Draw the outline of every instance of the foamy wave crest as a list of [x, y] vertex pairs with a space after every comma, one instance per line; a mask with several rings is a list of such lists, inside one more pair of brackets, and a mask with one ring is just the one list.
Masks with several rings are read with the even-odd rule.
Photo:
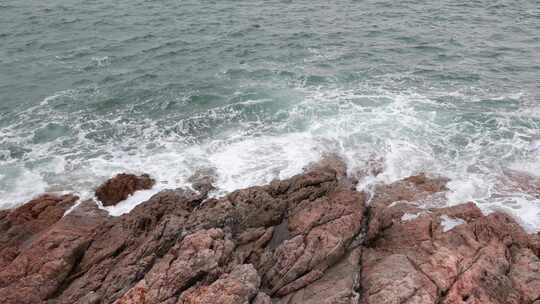
[[[520, 114], [520, 104], [528, 102], [526, 93], [517, 92], [502, 96], [480, 90], [447, 92], [435, 91], [394, 90], [381, 86], [360, 84], [355, 88], [300, 86], [270, 94], [235, 94], [213, 98], [225, 101], [189, 114], [168, 110], [169, 103], [142, 101], [120, 109], [100, 111], [102, 91], [95, 87], [59, 92], [32, 109], [18, 114], [16, 122], [2, 130], [0, 157], [0, 205], [4, 208], [10, 207], [44, 191], [75, 191], [84, 199], [93, 197], [93, 189], [106, 179], [119, 172], [148, 173], [158, 181], [155, 189], [137, 194], [117, 206], [108, 208], [112, 215], [122, 214], [157, 191], [166, 188], [188, 187], [188, 178], [199, 168], [213, 168], [217, 173], [218, 195], [240, 188], [266, 183], [277, 178], [286, 178], [299, 172], [308, 164], [328, 152], [338, 153], [345, 158], [352, 173], [363, 169], [370, 160], [378, 159], [382, 170], [381, 174], [363, 179], [358, 187], [365, 189], [377, 182], [391, 182], [419, 172], [445, 176], [451, 179], [448, 199], [451, 204], [474, 200], [487, 212], [502, 208], [515, 215], [531, 230], [540, 229], [540, 223], [530, 214], [538, 214], [533, 200], [506, 193], [503, 201], [497, 183], [505, 168], [512, 166], [530, 170], [539, 163], [536, 161], [539, 123], [535, 117]], [[89, 109], [66, 112], [62, 105], [83, 100], [90, 105]], [[149, 113], [159, 112], [157, 117], [148, 117]]]

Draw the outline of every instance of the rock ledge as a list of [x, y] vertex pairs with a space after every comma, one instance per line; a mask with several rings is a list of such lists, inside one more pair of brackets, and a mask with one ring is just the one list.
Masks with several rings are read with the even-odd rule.
[[[265, 185], [239, 190], [221, 198], [206, 198], [207, 187], [196, 193], [189, 190], [168, 190], [160, 192], [128, 213], [118, 217], [110, 217], [92, 201], [85, 201], [64, 217], [63, 213], [75, 203], [77, 197], [44, 195], [16, 209], [0, 212], [0, 298], [3, 303], [94, 303], [142, 303], [193, 304], [197, 303], [254, 304], [296, 304], [303, 303], [340, 304], [447, 303], [540, 304], [540, 237], [528, 234], [510, 217], [499, 212], [484, 216], [472, 202], [444, 208], [420, 209], [419, 205], [444, 196], [447, 179], [418, 175], [387, 185], [377, 185], [371, 197], [355, 190], [355, 180], [348, 177], [345, 165], [338, 159], [325, 159], [297, 176]], [[147, 176], [119, 175], [98, 188], [98, 198], [105, 204], [119, 202], [133, 191], [152, 187], [153, 181]]]

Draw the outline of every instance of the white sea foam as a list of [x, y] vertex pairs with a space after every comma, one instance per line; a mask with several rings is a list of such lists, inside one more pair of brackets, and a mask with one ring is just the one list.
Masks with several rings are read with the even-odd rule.
[[302, 168], [311, 162], [316, 160], [321, 156], [321, 152], [318, 148], [317, 141], [305, 134], [296, 134], [292, 133], [285, 136], [275, 137], [264, 136], [241, 141], [224, 146], [212, 151], [208, 154], [208, 158], [210, 166], [216, 168], [219, 177], [217, 186], [225, 191], [229, 191], [254, 185], [267, 183], [274, 179], [281, 179], [289, 177], [302, 171]]
[[404, 213], [401, 218], [401, 221], [408, 221], [413, 220], [419, 217], [422, 213]]
[[106, 56], [102, 57], [92, 57], [91, 59], [93, 64], [97, 65], [99, 67], [104, 67], [110, 65], [111, 59], [109, 56]]
[[473, 201], [479, 198], [489, 197], [491, 192], [492, 183], [489, 179], [489, 177], [478, 175], [480, 174], [468, 174], [460, 178], [456, 177], [457, 178], [451, 180], [447, 185], [449, 191], [447, 194], [447, 198], [450, 204], [457, 204], [465, 202]]
[[109, 212], [110, 216], [119, 216], [126, 213], [130, 212], [134, 208], [141, 203], [150, 199], [154, 195], [158, 193], [161, 189], [159, 187], [155, 187], [150, 190], [146, 190], [136, 191], [133, 195], [129, 196], [126, 200], [120, 202], [115, 205], [111, 206], [107, 206], [105, 207], [101, 206], [101, 208]]
[[0, 167], [4, 173], [0, 179], [0, 183], [5, 185], [0, 191], [1, 202], [0, 206], [3, 208], [12, 208], [23, 202], [27, 201], [44, 192], [48, 185], [39, 174], [38, 174], [15, 165], [5, 165]]
[[[197, 168], [214, 168], [217, 173], [217, 196], [239, 188], [266, 183], [276, 178], [286, 178], [298, 173], [308, 164], [327, 152], [334, 152], [344, 156], [352, 172], [364, 168], [368, 159], [381, 159], [382, 174], [361, 179], [360, 190], [376, 183], [388, 183], [421, 172], [450, 177], [448, 200], [451, 205], [474, 200], [484, 212], [503, 209], [513, 214], [531, 231], [540, 230], [537, 202], [518, 193], [504, 193], [505, 199], [497, 198], [500, 194], [495, 185], [503, 165], [534, 174], [539, 171], [537, 141], [531, 141], [537, 129], [515, 128], [507, 114], [493, 114], [497, 128], [488, 129], [470, 122], [441, 109], [459, 107], [453, 104], [442, 105], [431, 98], [443, 96], [444, 92], [422, 94], [412, 91], [394, 92], [377, 87], [361, 86], [356, 89], [299, 87], [290, 93], [292, 101], [269, 114], [272, 98], [250, 99], [217, 107], [185, 117], [170, 116], [159, 120], [146, 119], [142, 120], [129, 119], [120, 114], [96, 117], [84, 112], [65, 114], [53, 106], [63, 100], [89, 100], [101, 94], [99, 88], [90, 87], [80, 91], [70, 90], [60, 92], [45, 99], [42, 104], [19, 114], [19, 119], [12, 125], [1, 130], [3, 146], [0, 150], [0, 204], [4, 209], [18, 204], [44, 191], [74, 191], [84, 199], [93, 198], [93, 188], [118, 172], [148, 173], [158, 181], [154, 190], [137, 193], [117, 206], [105, 208], [113, 215], [125, 213], [160, 189], [188, 187], [187, 179]], [[51, 121], [66, 127], [71, 134], [44, 142], [35, 141], [35, 133]], [[446, 93], [457, 98], [468, 98], [468, 92]], [[20, 156], [15, 155], [20, 147], [26, 148]], [[524, 98], [517, 93], [507, 98]], [[510, 137], [501, 136], [509, 133], [516, 134]], [[82, 121], [79, 116], [89, 118]]]
[[441, 220], [441, 224], [443, 228], [443, 232], [446, 232], [458, 226], [466, 223], [467, 222], [460, 218], [453, 218], [446, 215], [442, 215], [441, 217], [440, 215]]
[[43, 100], [40, 104], [40, 106], [46, 106], [51, 102], [55, 100], [64, 96], [68, 96], [73, 94], [76, 91], [72, 90], [63, 90], [65, 91], [61, 91], [57, 92], [54, 94], [43, 99]]

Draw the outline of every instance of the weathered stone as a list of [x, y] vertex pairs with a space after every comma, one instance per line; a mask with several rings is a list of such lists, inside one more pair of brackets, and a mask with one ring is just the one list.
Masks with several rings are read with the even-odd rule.
[[[534, 285], [527, 276], [535, 277], [533, 269], [525, 271], [526, 275], [520, 276], [509, 274], [516, 260], [508, 253], [512, 250], [530, 250], [529, 237], [513, 219], [503, 213], [493, 213], [485, 217], [474, 204], [470, 203], [447, 208], [419, 209], [415, 203], [419, 195], [401, 197], [389, 195], [371, 207], [370, 229], [374, 229], [363, 257], [362, 273], [363, 303], [530, 303], [523, 291]], [[538, 258], [533, 255], [526, 255], [534, 260]], [[411, 189], [410, 182], [405, 188]], [[435, 191], [442, 188], [434, 186]], [[382, 286], [395, 286], [388, 288]]]
[[290, 293], [278, 301], [277, 304], [301, 304], [305, 303], [316, 304], [354, 304], [358, 303], [358, 297], [360, 269], [361, 249], [354, 249], [338, 263], [327, 270], [321, 278], [306, 286], [294, 292]]
[[176, 191], [163, 191], [153, 197], [148, 201], [139, 205], [128, 214], [115, 218], [111, 218], [103, 225], [96, 229], [94, 240], [86, 251], [79, 264], [78, 271], [79, 275], [75, 280], [71, 281], [61, 295], [61, 303], [74, 303], [91, 293], [103, 303], [111, 303], [125, 293], [141, 280], [150, 269], [169, 252], [182, 237], [184, 224], [196, 204], [193, 200], [198, 198], [193, 192], [178, 190]]
[[425, 303], [427, 304], [436, 303], [437, 297], [437, 289], [427, 276], [415, 268], [413, 264], [406, 255], [398, 254], [392, 254], [381, 258], [376, 251], [367, 250], [362, 262], [362, 299], [361, 303], [370, 304], [416, 303], [418, 304]]
[[271, 299], [267, 294], [261, 292], [260, 291], [252, 302], [252, 304], [272, 304], [272, 300]]
[[540, 299], [540, 260], [530, 249], [522, 248], [511, 248], [512, 262], [509, 274], [512, 284], [523, 296], [522, 302], [529, 303], [534, 301]]
[[393, 204], [401, 202], [406, 203], [403, 208], [418, 208], [414, 203], [428, 199], [437, 193], [447, 191], [446, 184], [448, 180], [443, 178], [436, 178], [430, 179], [424, 174], [410, 177], [393, 183], [388, 185], [377, 185], [373, 191], [373, 195], [369, 201], [371, 215], [368, 228], [367, 237], [370, 241], [376, 238], [380, 231], [390, 224], [384, 213], [389, 212], [386, 208]]
[[[224, 275], [214, 282], [207, 286], [202, 286], [194, 287], [181, 294], [178, 304], [202, 304], [211, 303], [234, 304], [241, 304], [248, 303], [257, 296], [260, 283], [260, 279], [258, 274], [251, 264], [238, 265], [228, 274]], [[264, 301], [260, 296], [258, 301]]]
[[359, 192], [337, 188], [327, 196], [310, 201], [306, 200], [301, 202], [297, 207], [290, 211], [288, 229], [292, 239], [286, 241], [277, 248], [272, 258], [267, 263], [272, 265], [265, 273], [263, 281], [270, 294], [282, 296], [305, 286], [322, 277], [326, 269], [340, 260], [345, 254], [354, 237], [359, 234], [364, 214], [364, 198]]
[[140, 281], [116, 303], [160, 303], [173, 299], [173, 303], [181, 293], [189, 288], [194, 284], [205, 280], [206, 277], [214, 277], [221, 273], [224, 265], [232, 252], [234, 245], [226, 236], [222, 230], [218, 229], [212, 229], [198, 231], [186, 237], [156, 264], [152, 268], [141, 281]]

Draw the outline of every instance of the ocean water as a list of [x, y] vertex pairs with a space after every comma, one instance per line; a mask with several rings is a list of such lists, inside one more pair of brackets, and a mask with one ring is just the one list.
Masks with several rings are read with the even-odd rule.
[[352, 175], [373, 161], [382, 163], [383, 174], [364, 180], [359, 187], [367, 187], [374, 182], [390, 182], [419, 172], [450, 177], [449, 204], [473, 200], [485, 211], [503, 210], [517, 217], [529, 231], [540, 231], [540, 194], [520, 192], [509, 186], [504, 172], [510, 169], [540, 175], [540, 5], [537, 0], [477, 1], [322, 1], [292, 0], [287, 1], [125, 0], [71, 0], [27, 1], [3, 0], [0, 4], [0, 208], [10, 208], [44, 191], [73, 191], [86, 198], [98, 184], [117, 172], [149, 173], [159, 181], [156, 189], [135, 195], [130, 202], [114, 209], [119, 213], [160, 189], [186, 186], [186, 179], [198, 168], [212, 168], [218, 173], [218, 195], [235, 189], [291, 176], [325, 153], [337, 153], [347, 160]]

